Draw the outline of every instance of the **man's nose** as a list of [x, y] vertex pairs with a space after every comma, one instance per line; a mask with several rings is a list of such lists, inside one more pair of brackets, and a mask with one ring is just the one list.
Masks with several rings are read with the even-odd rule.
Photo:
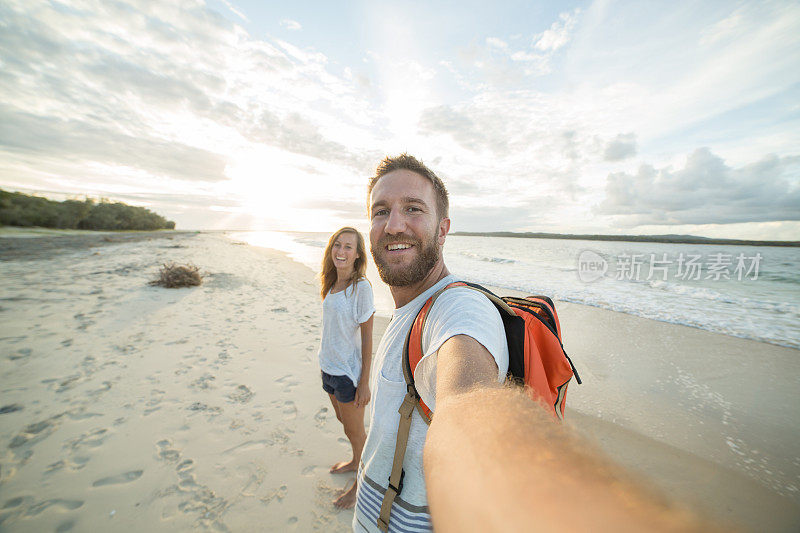
[[402, 211], [392, 209], [386, 222], [385, 233], [393, 235], [403, 233], [406, 228], [406, 221]]

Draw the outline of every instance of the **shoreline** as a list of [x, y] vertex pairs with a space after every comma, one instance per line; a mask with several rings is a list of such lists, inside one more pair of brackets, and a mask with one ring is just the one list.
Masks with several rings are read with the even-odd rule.
[[[655, 312], [652, 308], [646, 310], [633, 306], [619, 305], [620, 301], [611, 298], [608, 303], [587, 301], [574, 297], [581, 292], [577, 290], [572, 297], [561, 301], [628, 315], [728, 336], [783, 347], [800, 350], [800, 339], [784, 331], [773, 334], [767, 334], [759, 330], [711, 321], [703, 321], [702, 312], [688, 315]], [[288, 253], [290, 258], [316, 271], [318, 270], [318, 255], [322, 251], [317, 247], [325, 241], [319, 233], [311, 232], [219, 232], [253, 245], [282, 250]], [[376, 280], [374, 287], [377, 312], [379, 316], [390, 317], [393, 305], [390, 293], [379, 281], [379, 277], [374, 265], [370, 262], [367, 269], [367, 275], [370, 280]], [[294, 236], [308, 234], [316, 241], [314, 247], [293, 243]], [[281, 239], [270, 238], [249, 240], [248, 235], [270, 233], [281, 235]], [[499, 294], [522, 294], [517, 288], [500, 288], [494, 291]], [[484, 282], [488, 288], [495, 287], [491, 282]], [[582, 284], [576, 282], [576, 290]], [[769, 320], [766, 315], [760, 319]], [[469, 275], [465, 275], [464, 279], [470, 279]], [[726, 310], [726, 312], [735, 312], [735, 310]]]
[[[0, 456], [0, 527], [43, 530], [61, 527], [168, 531], [223, 527], [233, 530], [349, 530], [352, 511], [335, 511], [330, 502], [353, 477], [328, 474], [329, 465], [344, 458], [349, 447], [318, 381], [319, 298], [312, 270], [280, 251], [238, 244], [221, 234], [188, 232], [178, 235], [78, 247], [32, 260], [0, 260], [1, 377], [0, 438], [7, 452]], [[608, 455], [664, 494], [721, 521], [748, 530], [793, 531], [800, 522], [800, 498], [788, 489], [800, 476], [796, 445], [799, 434], [798, 351], [578, 304], [556, 302], [566, 346], [585, 383], [569, 387], [567, 421]], [[202, 286], [190, 289], [163, 289], [146, 285], [161, 261], [192, 262], [208, 273]], [[388, 320], [377, 316], [373, 333], [375, 349]]]
[[3, 245], [0, 249], [0, 261], [45, 259], [56, 255], [114, 244], [131, 243], [154, 239], [171, 239], [199, 233], [193, 231], [171, 230], [141, 231], [125, 230], [113, 231], [75, 230], [63, 230], [44, 228], [14, 228], [0, 227], [0, 241]]
[[688, 235], [621, 235], [599, 234], [562, 234], [531, 232], [474, 232], [458, 231], [451, 234], [457, 236], [497, 237], [566, 240], [604, 241], [625, 242], [638, 242], [680, 244], [723, 245], [748, 246], [800, 247], [800, 241], [777, 241], [717, 238]]

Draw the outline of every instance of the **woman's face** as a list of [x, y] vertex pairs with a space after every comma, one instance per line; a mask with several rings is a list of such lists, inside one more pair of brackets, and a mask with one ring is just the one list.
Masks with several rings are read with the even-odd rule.
[[347, 232], [339, 235], [336, 239], [331, 249], [331, 258], [336, 269], [348, 269], [353, 268], [355, 260], [360, 257], [357, 251], [357, 237], [352, 233]]

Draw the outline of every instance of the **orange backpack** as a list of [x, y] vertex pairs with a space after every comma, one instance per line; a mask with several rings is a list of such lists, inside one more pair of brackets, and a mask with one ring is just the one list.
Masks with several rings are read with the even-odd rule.
[[415, 408], [427, 424], [431, 423], [432, 413], [419, 396], [414, 383], [414, 370], [423, 356], [422, 335], [426, 320], [435, 301], [445, 290], [456, 287], [467, 287], [483, 294], [490, 299], [500, 313], [505, 331], [509, 353], [508, 379], [525, 387], [534, 400], [543, 402], [552, 407], [554, 415], [559, 420], [563, 419], [567, 386], [573, 374], [580, 385], [580, 377], [562, 346], [560, 324], [552, 300], [545, 296], [530, 296], [523, 298], [497, 296], [480, 285], [459, 281], [452, 283], [441, 289], [429, 298], [418, 313], [405, 341], [402, 365], [407, 388], [407, 394], [399, 410], [401, 415], [392, 469], [377, 524], [382, 531], [387, 531], [394, 498], [401, 492], [404, 473], [402, 467], [411, 424], [412, 414]]

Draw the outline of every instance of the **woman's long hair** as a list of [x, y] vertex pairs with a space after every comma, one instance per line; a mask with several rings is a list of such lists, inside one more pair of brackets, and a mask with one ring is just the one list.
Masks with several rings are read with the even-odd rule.
[[336, 282], [337, 278], [337, 271], [335, 266], [331, 257], [331, 250], [337, 238], [344, 233], [351, 233], [356, 235], [357, 241], [356, 253], [359, 256], [355, 259], [353, 273], [345, 289], [350, 286], [356, 284], [358, 280], [365, 277], [367, 259], [364, 239], [360, 232], [351, 227], [343, 227], [334, 233], [330, 238], [325, 250], [322, 262], [322, 269], [320, 275], [321, 289], [320, 293], [323, 300]]

